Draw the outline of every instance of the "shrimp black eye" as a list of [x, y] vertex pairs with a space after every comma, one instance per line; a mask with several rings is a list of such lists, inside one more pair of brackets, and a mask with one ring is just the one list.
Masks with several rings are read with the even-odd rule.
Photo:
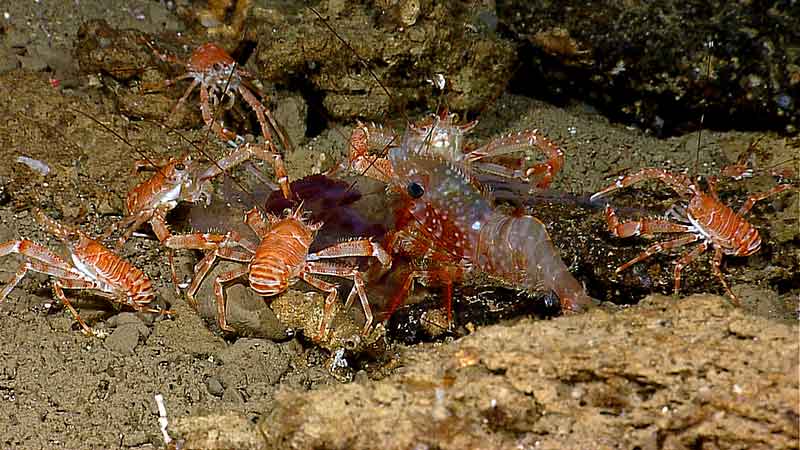
[[175, 169], [181, 171], [186, 169], [186, 167], [183, 163], [179, 163], [175, 165]]
[[416, 182], [411, 182], [407, 187], [407, 192], [410, 197], [417, 199], [423, 196], [425, 192], [423, 186]]

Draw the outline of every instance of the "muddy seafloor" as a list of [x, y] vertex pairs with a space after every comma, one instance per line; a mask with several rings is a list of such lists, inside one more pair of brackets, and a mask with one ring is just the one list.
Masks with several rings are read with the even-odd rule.
[[[568, 161], [549, 195], [523, 196], [517, 185], [497, 184], [494, 192], [538, 216], [548, 227], [565, 260], [603, 306], [589, 313], [548, 319], [526, 303], [543, 302], [540, 297], [518, 299], [484, 295], [481, 284], [456, 290], [454, 330], [440, 334], [419, 315], [436, 316], [437, 290], [417, 292], [423, 311], [404, 309], [385, 333], [354, 339], [362, 319], [356, 310], [336, 317], [334, 336], [317, 345], [305, 336], [315, 333], [323, 298], [299, 284], [270, 306], [241, 286], [229, 288], [229, 320], [245, 337], [222, 337], [214, 324], [211, 286], [200, 289], [200, 315], [174, 293], [164, 252], [152, 238], [132, 238], [121, 254], [152, 277], [160, 298], [176, 312], [174, 319], [156, 320], [110, 309], [107, 302], [76, 294], [79, 311], [105, 338], [85, 338], [54, 299], [46, 276], [29, 275], [0, 307], [0, 448], [163, 448], [154, 394], [164, 395], [174, 445], [191, 448], [797, 448], [800, 393], [798, 383], [798, 277], [800, 245], [796, 191], [759, 203], [748, 217], [763, 235], [763, 251], [746, 258], [726, 258], [723, 273], [742, 303], [737, 308], [725, 297], [706, 254], [685, 270], [682, 294], [671, 298], [673, 261], [678, 253], [658, 255], [618, 276], [612, 270], [644, 249], [646, 240], [621, 241], [607, 237], [600, 208], [586, 204], [579, 194], [593, 192], [624, 171], [652, 165], [678, 171], [698, 165], [700, 174], [715, 174], [758, 139], [757, 169], [788, 160], [798, 151], [798, 139], [757, 132], [701, 132], [686, 135], [658, 140], [635, 128], [610, 122], [579, 101], [563, 107], [503, 92], [487, 106], [473, 135], [477, 141], [534, 126], [564, 147]], [[0, 75], [0, 92], [9, 93], [0, 104], [0, 241], [28, 238], [60, 250], [33, 220], [32, 207], [97, 236], [120, 217], [125, 193], [145, 176], [131, 173], [138, 153], [76, 110], [99, 119], [153, 159], [191, 151], [182, 138], [157, 124], [120, 114], [137, 102], [164, 116], [180, 93], [138, 95], [131, 85], [83, 71], [71, 58], [79, 24], [102, 15], [117, 29], [135, 27], [150, 34], [185, 29], [178, 15], [154, 1], [107, 8], [82, 0], [79, 9], [64, 13], [56, 4], [14, 8], [3, 29], [7, 66]], [[326, 168], [343, 157], [351, 123], [343, 123], [305, 139], [307, 102], [294, 90], [279, 90], [274, 112], [297, 147], [286, 159], [292, 180]], [[613, 194], [611, 201], [627, 214], [660, 214], [670, 205], [673, 193], [655, 183]], [[199, 208], [173, 225], [230, 223], [243, 212], [233, 186], [217, 184], [233, 207], [219, 200], [210, 213]], [[776, 181], [764, 175], [719, 185], [723, 200], [738, 206], [749, 193], [769, 189]], [[223, 143], [205, 139], [196, 115], [188, 114], [179, 132], [218, 156], [227, 151]], [[384, 208], [382, 188], [356, 179], [364, 198], [357, 203], [362, 211]], [[47, 175], [14, 161], [21, 155], [48, 164]], [[5, 282], [18, 269], [20, 258], [0, 258]], [[197, 259], [190, 252], [178, 252], [178, 267], [185, 275]], [[235, 175], [249, 188], [256, 188], [253, 169], [241, 169]], [[370, 289], [380, 309], [380, 286]], [[269, 167], [257, 163], [256, 168], [269, 176]]]

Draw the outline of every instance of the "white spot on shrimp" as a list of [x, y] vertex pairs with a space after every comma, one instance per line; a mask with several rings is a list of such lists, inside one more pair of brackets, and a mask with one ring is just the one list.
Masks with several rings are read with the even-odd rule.
[[481, 229], [482, 225], [480, 221], [476, 221], [472, 223], [471, 228], [472, 230], [477, 231]]

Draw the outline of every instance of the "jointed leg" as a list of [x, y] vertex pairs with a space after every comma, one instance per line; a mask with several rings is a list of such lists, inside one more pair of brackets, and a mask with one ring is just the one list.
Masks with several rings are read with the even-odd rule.
[[[360, 273], [356, 268], [344, 266], [326, 262], [308, 262], [305, 267], [305, 273], [309, 273], [319, 275], [325, 275], [353, 279], [353, 286], [345, 304], [345, 312], [349, 309], [354, 299], [356, 294], [358, 295], [365, 315], [365, 323], [362, 334], [366, 336], [369, 332], [373, 321], [373, 315], [366, 294], [364, 281]], [[321, 332], [328, 328], [328, 326], [333, 317], [330, 310], [330, 306], [326, 304], [325, 319], [322, 325]]]
[[689, 225], [678, 224], [666, 219], [659, 219], [653, 218], [620, 222], [616, 213], [610, 206], [606, 206], [605, 212], [606, 220], [609, 232], [616, 237], [624, 238], [634, 236], [651, 236], [658, 233], [670, 233], [689, 232], [694, 229]]
[[475, 162], [484, 158], [499, 156], [520, 151], [526, 148], [535, 147], [544, 153], [548, 159], [547, 162], [538, 164], [526, 170], [523, 177], [521, 172], [510, 169], [502, 170], [502, 166], [494, 165], [487, 166], [495, 169], [497, 175], [523, 179], [540, 179], [536, 185], [537, 188], [544, 189], [548, 188], [554, 177], [564, 164], [564, 153], [555, 143], [543, 136], [539, 135], [538, 130], [528, 130], [496, 139], [485, 145], [471, 152], [467, 156], [468, 162]]
[[67, 265], [52, 265], [46, 262], [32, 260], [24, 262], [17, 271], [14, 277], [3, 289], [0, 293], [0, 302], [2, 302], [19, 283], [24, 278], [28, 271], [32, 271], [60, 278], [66, 280], [80, 279], [83, 276]]
[[214, 281], [214, 289], [217, 305], [218, 322], [220, 327], [223, 331], [236, 331], [227, 325], [226, 318], [226, 307], [223, 284], [237, 279], [246, 276], [249, 271], [247, 267], [242, 268], [226, 272], [218, 276]]
[[[283, 135], [275, 120], [268, 109], [259, 101], [251, 91], [242, 85], [240, 85], [238, 90], [242, 97], [255, 112], [265, 141], [274, 148], [272, 136], [270, 130], [270, 126], [274, 129], [281, 139], [281, 143], [287, 150], [289, 146], [288, 140]], [[267, 124], [267, 120], [269, 120], [269, 125]]]
[[443, 297], [443, 305], [446, 309], [448, 320], [448, 324], [452, 322], [452, 293], [453, 273], [445, 267], [444, 268], [421, 270], [414, 270], [408, 273], [401, 287], [395, 294], [390, 301], [386, 314], [386, 321], [400, 307], [403, 301], [407, 298], [415, 279], [419, 280], [424, 286], [429, 286], [435, 283], [441, 284], [444, 288]]
[[[188, 98], [197, 86], [202, 84], [201, 82], [195, 79], [194, 79], [190, 85], [185, 91], [172, 110], [172, 114], [175, 115], [183, 106]], [[192, 75], [187, 74], [173, 80], [165, 80], [165, 86], [169, 86], [173, 84], [177, 81], [183, 79], [192, 78]]]
[[[352, 132], [348, 147], [348, 160], [333, 168], [324, 175], [330, 176], [340, 170], [350, 173], [355, 173], [382, 181], [387, 182], [391, 179], [393, 172], [391, 164], [385, 155], [385, 150], [390, 147], [399, 145], [399, 140], [394, 130], [373, 124], [363, 124], [359, 122]], [[376, 150], [381, 152], [378, 154], [371, 154]]]
[[790, 189], [795, 188], [795, 186], [788, 184], [782, 184], [774, 187], [766, 192], [758, 193], [751, 195], [740, 208], [737, 214], [741, 216], [745, 214], [750, 211], [756, 202]]
[[272, 164], [274, 173], [278, 183], [284, 195], [287, 199], [291, 199], [291, 193], [287, 175], [283, 160], [272, 144], [269, 142], [264, 144], [254, 144], [248, 143], [242, 146], [238, 146], [227, 156], [209, 166], [198, 178], [197, 186], [201, 186], [206, 181], [219, 175], [228, 169], [236, 166], [254, 157]]
[[594, 201], [614, 191], [648, 179], [656, 179], [660, 180], [669, 186], [679, 194], [684, 195], [693, 195], [697, 190], [697, 186], [686, 176], [682, 174], [674, 174], [661, 169], [653, 168], [645, 168], [633, 174], [625, 176], [620, 176], [614, 183], [592, 195], [589, 201]]
[[718, 247], [715, 252], [712, 262], [712, 270], [721, 282], [726, 292], [731, 299], [735, 306], [739, 306], [740, 302], [737, 296], [733, 293], [728, 284], [724, 278], [721, 270], [721, 266], [723, 255], [723, 251], [721, 247]]
[[325, 300], [323, 316], [319, 332], [315, 340], [322, 340], [325, 336], [334, 316], [335, 311], [334, 306], [338, 297], [338, 286], [316, 278], [306, 272], [302, 272], [299, 277], [310, 285], [321, 291], [328, 293]]
[[[166, 220], [166, 211], [162, 208], [157, 208], [149, 222], [159, 242], [163, 245], [171, 235]], [[174, 250], [170, 248], [167, 248], [167, 255], [171, 274], [171, 278], [176, 294], [180, 295], [180, 289], [174, 262]]]
[[209, 101], [209, 94], [208, 90], [204, 85], [200, 84], [200, 103], [201, 113], [205, 123], [209, 127], [225, 141], [235, 141], [238, 137], [236, 133], [226, 129], [215, 120]]
[[186, 293], [188, 299], [191, 305], [196, 309], [198, 304], [196, 300], [195, 295], [205, 277], [206, 277], [217, 257], [240, 262], [248, 262], [252, 259], [252, 255], [242, 252], [238, 252], [231, 249], [222, 248], [207, 253], [204, 257], [195, 267], [195, 275]]
[[361, 256], [368, 257], [372, 256], [376, 257], [385, 268], [391, 265], [391, 257], [379, 244], [368, 239], [358, 239], [347, 241], [332, 245], [314, 253], [307, 255], [306, 261], [315, 261], [319, 260], [346, 257]]
[[708, 249], [708, 242], [703, 242], [693, 249], [682, 255], [680, 259], [676, 261], [674, 271], [674, 293], [678, 293], [680, 291], [681, 271], [685, 266], [690, 264], [700, 255]]
[[676, 239], [652, 245], [639, 255], [631, 260], [620, 266], [615, 271], [616, 273], [620, 273], [629, 267], [643, 260], [648, 258], [654, 254], [673, 248], [675, 248], [686, 245], [690, 243], [695, 242], [701, 238], [694, 234], [684, 236]]
[[237, 234], [232, 232], [225, 235], [207, 234], [198, 233], [182, 235], [172, 235], [164, 242], [167, 247], [173, 249], [194, 249], [207, 251], [204, 258], [194, 267], [195, 276], [186, 292], [187, 299], [192, 307], [197, 309], [197, 302], [194, 296], [218, 257], [239, 262], [250, 262], [253, 254], [234, 250], [230, 247], [238, 245]]
[[[86, 324], [72, 305], [64, 293], [62, 288], [64, 287], [68, 288], [83, 289], [79, 282], [68, 283], [70, 284], [66, 286], [63, 280], [56, 280], [53, 284], [53, 289], [56, 296], [67, 308], [82, 328], [83, 334], [90, 336], [94, 335], [93, 329]], [[94, 286], [94, 283], [87, 283], [87, 287], [89, 285]], [[72, 287], [74, 286], [79, 286], [81, 287]]]
[[118, 239], [115, 248], [118, 252], [122, 248], [124, 244], [133, 234], [137, 230], [145, 223], [149, 221], [153, 216], [154, 210], [150, 209], [146, 209], [137, 214], [126, 217], [122, 221], [115, 225], [112, 225], [110, 229], [104, 234], [104, 237], [111, 234], [115, 230], [119, 228], [126, 228], [122, 235]]

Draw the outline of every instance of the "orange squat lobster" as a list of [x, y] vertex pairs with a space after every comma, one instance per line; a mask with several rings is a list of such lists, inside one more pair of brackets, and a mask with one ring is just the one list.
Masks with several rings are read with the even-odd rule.
[[298, 278], [328, 294], [318, 338], [323, 338], [333, 318], [333, 307], [338, 297], [338, 286], [316, 278], [313, 274], [353, 279], [354, 284], [348, 297], [345, 308], [349, 308], [357, 293], [367, 319], [362, 333], [368, 334], [372, 323], [372, 315], [365, 291], [363, 278], [356, 268], [321, 260], [327, 259], [358, 256], [375, 256], [386, 269], [391, 263], [390, 257], [378, 244], [366, 239], [358, 239], [339, 243], [312, 254], [308, 251], [321, 224], [307, 224], [301, 216], [302, 204], [291, 214], [283, 219], [270, 215], [265, 220], [257, 209], [252, 209], [246, 213], [245, 222], [261, 240], [257, 245], [232, 232], [225, 235], [201, 234], [174, 235], [166, 240], [167, 247], [175, 249], [194, 249], [206, 251], [206, 255], [195, 267], [195, 276], [186, 293], [190, 301], [196, 306], [195, 294], [216, 260], [220, 258], [247, 264], [246, 267], [221, 274], [214, 281], [214, 288], [217, 304], [218, 324], [223, 331], [234, 331], [225, 321], [226, 304], [223, 285], [241, 278], [247, 277], [250, 287], [261, 296], [273, 296], [285, 292]]
[[[464, 149], [464, 135], [476, 127], [477, 121], [459, 125], [455, 124], [456, 115], [444, 110], [437, 114], [432, 114], [425, 120], [409, 125], [409, 132], [426, 138], [426, 156], [439, 158], [457, 166], [471, 169], [507, 178], [513, 178], [534, 184], [537, 189], [547, 189], [555, 176], [564, 164], [564, 153], [557, 145], [536, 130], [526, 130], [497, 138], [476, 149], [469, 151]], [[359, 123], [353, 131], [351, 136], [348, 162], [341, 165], [346, 169], [387, 182], [394, 176], [391, 163], [384, 157], [370, 155], [369, 151], [374, 149], [387, 150], [400, 145], [400, 139], [394, 130], [373, 124], [366, 125]], [[528, 148], [535, 148], [544, 153], [548, 160], [524, 170], [512, 169], [500, 164], [483, 161], [487, 159], [504, 156], [518, 152]]]
[[43, 273], [54, 277], [53, 289], [56, 296], [71, 313], [86, 335], [94, 335], [93, 331], [80, 317], [65, 295], [62, 289], [90, 290], [121, 305], [131, 307], [136, 310], [170, 315], [171, 311], [154, 309], [147, 306], [156, 297], [151, 281], [143, 272], [79, 230], [75, 230], [62, 225], [49, 218], [40, 211], [35, 211], [35, 218], [48, 232], [61, 240], [66, 246], [69, 256], [69, 261], [64, 259], [39, 244], [26, 239], [11, 241], [0, 244], [0, 257], [15, 253], [24, 256], [26, 260], [17, 271], [13, 280], [6, 285], [0, 294], [1, 303], [24, 277], [28, 271]]
[[[120, 227], [125, 230], [117, 242], [118, 249], [145, 223], [149, 223], [158, 240], [162, 243], [171, 235], [167, 225], [166, 215], [181, 202], [195, 202], [205, 198], [206, 203], [210, 202], [210, 181], [224, 171], [253, 158], [276, 162], [275, 156], [265, 145], [253, 144], [246, 144], [236, 148], [227, 156], [204, 169], [198, 166], [197, 162], [188, 156], [157, 162], [155, 167], [148, 161], [136, 161], [136, 171], [144, 167], [157, 171], [153, 176], [137, 185], [128, 193], [125, 204], [126, 208], [126, 216], [120, 223], [114, 224], [106, 234], [109, 234]], [[177, 286], [177, 279], [174, 268], [172, 250], [168, 254], [173, 281]], [[288, 186], [288, 181], [284, 175], [282, 182]]]
[[634, 174], [620, 177], [612, 184], [591, 196], [590, 201], [594, 201], [614, 191], [648, 179], [659, 179], [682, 196], [690, 198], [688, 204], [672, 214], [678, 221], [655, 218], [620, 222], [614, 210], [609, 206], [604, 209], [609, 230], [614, 236], [622, 238], [637, 236], [652, 237], [656, 234], [667, 233], [682, 233], [687, 235], [652, 245], [639, 255], [616, 269], [618, 273], [656, 253], [700, 241], [699, 245], [685, 253], [676, 261], [674, 271], [674, 289], [676, 293], [680, 290], [681, 270], [712, 246], [715, 251], [711, 269], [720, 280], [728, 296], [738, 305], [739, 300], [733, 293], [722, 275], [721, 266], [723, 255], [742, 256], [752, 255], [760, 249], [761, 241], [758, 230], [743, 218], [756, 202], [793, 188], [790, 184], [779, 185], [765, 192], [751, 195], [737, 212], [720, 202], [716, 192], [716, 178], [708, 178], [709, 193], [704, 192], [687, 176], [653, 168], [645, 168]]
[[200, 108], [205, 123], [222, 138], [226, 140], [235, 140], [238, 134], [229, 130], [219, 123], [215, 122], [211, 108], [211, 102], [215, 107], [220, 101], [219, 96], [229, 96], [228, 107], [232, 106], [237, 92], [256, 114], [264, 137], [267, 141], [271, 141], [270, 129], [267, 123], [267, 118], [274, 127], [276, 122], [269, 111], [257, 98], [251, 89], [246, 86], [246, 80], [254, 78], [251, 74], [239, 66], [233, 58], [221, 47], [212, 43], [206, 43], [195, 49], [188, 62], [184, 62], [176, 57], [162, 54], [150, 46], [156, 56], [163, 61], [186, 66], [188, 72], [176, 78], [164, 82], [167, 87], [182, 79], [192, 79], [192, 83], [186, 90], [174, 108], [173, 112], [178, 111], [186, 101], [195, 88], [199, 87], [200, 93]]

